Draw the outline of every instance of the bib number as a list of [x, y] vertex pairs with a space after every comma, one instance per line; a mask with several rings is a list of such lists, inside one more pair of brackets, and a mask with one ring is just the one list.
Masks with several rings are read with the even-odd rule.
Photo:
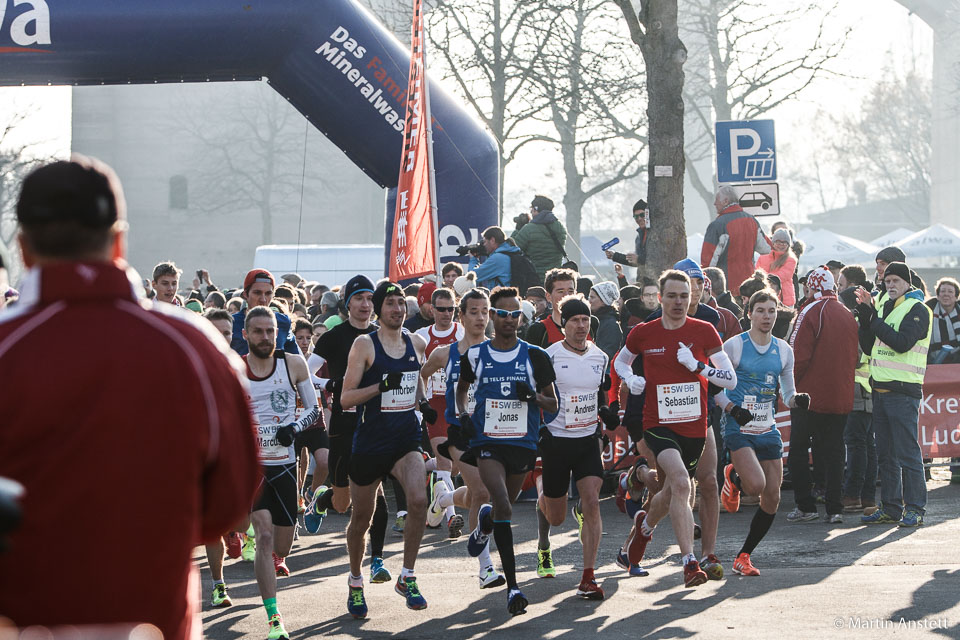
[[491, 438], [521, 438], [527, 435], [527, 427], [528, 407], [526, 402], [510, 399], [486, 399], [484, 426], [484, 435]]
[[430, 385], [431, 397], [435, 398], [445, 396], [446, 390], [446, 373], [445, 369], [441, 368], [430, 377]]
[[658, 416], [660, 424], [695, 421], [702, 416], [701, 403], [701, 390], [699, 382], [657, 385]]
[[276, 439], [276, 432], [280, 424], [257, 425], [257, 437], [259, 452], [259, 457], [262, 462], [274, 462], [285, 461], [289, 455], [289, 447], [285, 447], [279, 444]]
[[740, 427], [741, 433], [757, 435], [764, 434], [770, 432], [775, 427], [774, 405], [773, 401], [762, 402], [757, 400], [756, 396], [744, 396], [743, 407], [754, 415], [755, 419], [746, 425]]
[[[416, 404], [416, 394], [419, 375], [418, 371], [409, 371], [404, 373], [399, 387], [385, 392], [381, 393], [381, 412], [398, 412], [411, 410], [415, 408]], [[383, 375], [385, 380], [386, 374]]]
[[597, 391], [590, 392], [592, 393], [572, 394], [564, 397], [564, 420], [566, 429], [574, 429], [596, 425], [598, 419], [597, 410]]

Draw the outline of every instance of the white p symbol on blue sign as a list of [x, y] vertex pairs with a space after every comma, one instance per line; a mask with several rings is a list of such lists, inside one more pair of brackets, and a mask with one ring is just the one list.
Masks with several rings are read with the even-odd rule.
[[776, 179], [776, 157], [773, 119], [755, 121], [722, 121], [716, 123], [716, 137], [718, 182], [723, 183], [730, 183], [756, 181], [770, 181]]

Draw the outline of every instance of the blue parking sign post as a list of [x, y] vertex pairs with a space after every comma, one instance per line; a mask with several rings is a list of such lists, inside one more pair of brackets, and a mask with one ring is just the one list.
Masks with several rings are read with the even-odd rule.
[[741, 183], [755, 181], [773, 181], [777, 180], [774, 120], [755, 120], [753, 121], [719, 121], [715, 124], [718, 183]]

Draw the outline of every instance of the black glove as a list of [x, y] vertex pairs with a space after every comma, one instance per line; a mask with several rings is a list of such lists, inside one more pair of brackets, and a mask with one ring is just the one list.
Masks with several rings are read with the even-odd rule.
[[528, 384], [522, 381], [517, 381], [515, 385], [516, 394], [521, 401], [530, 402], [536, 401], [537, 394]]
[[604, 374], [600, 387], [602, 391], [609, 391], [611, 384], [611, 378], [609, 374]]
[[469, 413], [465, 412], [460, 414], [459, 419], [461, 434], [467, 438], [472, 438], [476, 436], [476, 430]]
[[538, 447], [542, 448], [550, 444], [554, 437], [546, 425], [540, 427], [538, 434]]
[[795, 396], [795, 408], [805, 411], [809, 409], [810, 403], [810, 398], [809, 394], [805, 393], [797, 393]]
[[730, 412], [730, 414], [740, 426], [744, 426], [754, 420], [754, 417], [752, 413], [740, 406], [734, 405]]
[[342, 379], [328, 379], [324, 387], [325, 391], [332, 394], [336, 394], [338, 392], [342, 389]]
[[611, 402], [609, 406], [611, 411], [613, 411], [615, 414], [619, 415], [620, 409], [620, 405], [619, 400], [614, 400], [616, 401]]
[[424, 420], [429, 424], [434, 425], [438, 417], [438, 413], [429, 403], [426, 399], [422, 399], [419, 404], [419, 408]]
[[378, 385], [378, 389], [381, 393], [393, 390], [399, 387], [403, 378], [403, 372], [389, 372], [386, 376]]
[[610, 440], [608, 436], [604, 433], [605, 434], [602, 434], [600, 439], [602, 444], [602, 447], [604, 450], [609, 447], [610, 443]]
[[614, 431], [620, 423], [618, 413], [612, 410], [611, 407], [605, 406], [601, 406], [599, 409], [598, 414], [606, 429]]
[[293, 445], [296, 433], [295, 427], [292, 423], [278, 428], [275, 435], [277, 441], [281, 446], [288, 447]]

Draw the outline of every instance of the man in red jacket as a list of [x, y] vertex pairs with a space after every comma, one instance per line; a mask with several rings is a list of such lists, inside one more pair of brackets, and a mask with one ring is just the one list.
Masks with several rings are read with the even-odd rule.
[[826, 520], [831, 523], [842, 523], [841, 493], [844, 467], [843, 429], [853, 405], [854, 372], [858, 361], [857, 341], [858, 325], [852, 314], [836, 297], [832, 272], [822, 265], [809, 274], [806, 283], [810, 293], [797, 319], [789, 341], [794, 350], [795, 360], [794, 373], [798, 392], [811, 395], [809, 411], [791, 410], [790, 449], [788, 463], [797, 506], [786, 518], [792, 522], [812, 521], [819, 517], [813, 495], [808, 453], [812, 441], [815, 464], [826, 472]]
[[701, 253], [701, 264], [702, 268], [717, 267], [724, 272], [732, 294], [736, 298], [739, 294], [739, 285], [754, 272], [754, 253], [765, 255], [771, 252], [772, 246], [756, 219], [741, 208], [736, 190], [729, 186], [723, 186], [718, 191], [714, 204], [718, 217], [710, 222], [706, 230]]
[[115, 173], [103, 164], [80, 157], [43, 166], [25, 179], [17, 206], [20, 247], [28, 270], [19, 306], [0, 315], [0, 403], [5, 413], [0, 436], [0, 473], [24, 485], [21, 526], [10, 537], [10, 549], [0, 554], [0, 614], [19, 626], [100, 625], [150, 623], [168, 640], [201, 637], [198, 609], [199, 579], [190, 562], [194, 548], [231, 529], [249, 511], [259, 474], [251, 414], [239, 374], [241, 365], [205, 319], [173, 306], [143, 302], [139, 276], [123, 262], [124, 201]]

